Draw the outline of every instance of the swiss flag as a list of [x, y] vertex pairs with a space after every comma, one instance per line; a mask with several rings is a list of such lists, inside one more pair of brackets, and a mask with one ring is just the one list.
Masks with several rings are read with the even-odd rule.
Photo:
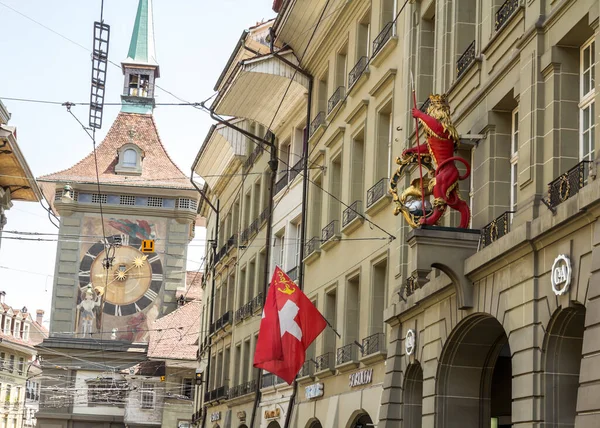
[[264, 307], [254, 359], [254, 367], [261, 368], [280, 377], [289, 384], [291, 384], [304, 363], [306, 350], [313, 341], [326, 328], [326, 322], [320, 313], [306, 296], [296, 285], [280, 268], [276, 267], [267, 296]]

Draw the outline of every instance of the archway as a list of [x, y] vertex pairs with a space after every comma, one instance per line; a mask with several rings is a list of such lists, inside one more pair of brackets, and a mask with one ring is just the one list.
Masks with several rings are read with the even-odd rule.
[[268, 424], [267, 428], [281, 428], [280, 424], [276, 421], [272, 421]]
[[448, 428], [488, 428], [492, 427], [506, 428], [511, 426], [512, 369], [511, 362], [511, 354], [507, 336], [501, 324], [489, 314], [478, 313], [470, 316], [460, 322], [451, 333], [446, 342], [439, 361], [436, 388], [436, 426]]
[[558, 427], [565, 428], [575, 426], [576, 409], [583, 340], [583, 335], [585, 323], [585, 307], [579, 304], [570, 307], [558, 310], [551, 319], [544, 340], [544, 381], [545, 403], [545, 426], [551, 428]]
[[422, 420], [422, 408], [423, 386], [423, 372], [420, 364], [418, 362], [408, 365], [405, 377], [403, 392], [403, 428], [421, 428]]
[[322, 426], [319, 420], [318, 419], [314, 419], [310, 421], [309, 421], [307, 425], [307, 428], [322, 428]]
[[350, 424], [349, 428], [365, 428], [372, 427], [374, 426], [371, 418], [368, 413], [367, 413], [363, 411], [363, 412], [355, 416], [352, 423]]

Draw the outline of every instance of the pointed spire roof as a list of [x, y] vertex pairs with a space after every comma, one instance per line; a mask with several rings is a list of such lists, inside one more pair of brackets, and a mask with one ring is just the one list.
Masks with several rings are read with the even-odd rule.
[[127, 58], [123, 62], [123, 64], [128, 64], [147, 65], [156, 67], [157, 78], [159, 74], [159, 66], [156, 57], [153, 15], [153, 9], [152, 0], [139, 0], [136, 17], [133, 30]]

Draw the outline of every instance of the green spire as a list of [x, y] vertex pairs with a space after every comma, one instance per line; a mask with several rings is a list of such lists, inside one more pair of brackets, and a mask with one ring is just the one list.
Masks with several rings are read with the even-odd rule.
[[127, 58], [125, 62], [130, 63], [142, 64], [158, 66], [156, 59], [154, 35], [153, 14], [152, 0], [139, 0], [136, 18], [133, 30]]

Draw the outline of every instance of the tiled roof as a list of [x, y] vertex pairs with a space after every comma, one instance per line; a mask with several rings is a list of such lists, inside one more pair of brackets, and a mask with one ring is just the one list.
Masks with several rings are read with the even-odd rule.
[[182, 290], [177, 292], [177, 298], [183, 295], [185, 299], [189, 301], [192, 300], [202, 300], [203, 291], [201, 287], [203, 273], [195, 271], [186, 271], [186, 287], [185, 291]]
[[[96, 149], [100, 183], [131, 186], [150, 187], [162, 187], [184, 189], [193, 189], [188, 177], [177, 167], [167, 153], [160, 139], [153, 116], [149, 115], [120, 112], [103, 141]], [[37, 178], [41, 181], [72, 183], [96, 183], [96, 172], [93, 152], [70, 168]], [[144, 153], [141, 175], [124, 175], [115, 173], [115, 167], [118, 162], [118, 149], [128, 143], [132, 143], [138, 146]], [[41, 186], [46, 197], [49, 201], [53, 201], [54, 191], [52, 186]], [[52, 195], [47, 193], [52, 188]]]
[[148, 349], [148, 357], [156, 359], [174, 359], [195, 360], [198, 347], [197, 343], [199, 335], [199, 330], [201, 315], [201, 301], [195, 300], [180, 307], [173, 312], [157, 320], [152, 324]]

